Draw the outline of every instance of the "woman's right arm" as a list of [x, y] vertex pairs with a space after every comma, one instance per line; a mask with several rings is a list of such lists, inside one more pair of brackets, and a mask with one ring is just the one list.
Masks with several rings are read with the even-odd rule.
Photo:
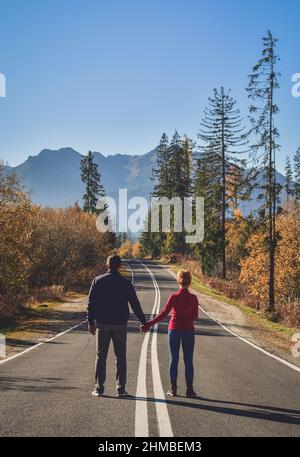
[[154, 325], [158, 322], [162, 321], [165, 317], [167, 317], [173, 306], [173, 295], [171, 295], [168, 300], [168, 301], [162, 311], [154, 318], [146, 323], [146, 326], [150, 328], [150, 327]]

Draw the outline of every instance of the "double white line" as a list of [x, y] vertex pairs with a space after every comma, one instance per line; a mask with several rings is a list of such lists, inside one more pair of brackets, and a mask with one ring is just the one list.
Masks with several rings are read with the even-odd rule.
[[[135, 425], [135, 437], [148, 437], [149, 433], [147, 395], [146, 377], [147, 371], [147, 355], [150, 337], [150, 332], [146, 332], [141, 350], [139, 366], [136, 396]], [[151, 344], [151, 354], [152, 374], [154, 393], [156, 412], [160, 437], [174, 437], [171, 425], [163, 388], [161, 380], [158, 358], [157, 347], [157, 340], [158, 324], [156, 324], [153, 329], [153, 334]], [[160, 309], [160, 303], [161, 299], [160, 290], [156, 278], [148, 266], [141, 262], [139, 262], [148, 272], [152, 280], [155, 291], [155, 297], [151, 315], [154, 315], [158, 313]]]

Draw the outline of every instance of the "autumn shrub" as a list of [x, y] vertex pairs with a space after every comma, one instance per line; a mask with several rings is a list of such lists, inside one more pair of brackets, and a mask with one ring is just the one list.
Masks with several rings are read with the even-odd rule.
[[[275, 294], [277, 311], [284, 320], [287, 315], [298, 315], [299, 304], [300, 250], [300, 210], [299, 206], [294, 204], [288, 207], [277, 219], [276, 227], [278, 234], [278, 240], [276, 250], [275, 263], [276, 267], [275, 272]], [[240, 281], [245, 287], [249, 295], [255, 302], [257, 308], [265, 309], [268, 304], [268, 281], [269, 277], [268, 272], [267, 227], [251, 235], [247, 243], [248, 256], [241, 260], [241, 266]]]
[[240, 299], [244, 298], [245, 289], [241, 283], [236, 279], [225, 280], [221, 278], [217, 277], [205, 277], [204, 282], [212, 288], [218, 291], [228, 297], [234, 299]]
[[52, 285], [54, 286], [43, 287], [32, 289], [30, 291], [30, 295], [29, 297], [23, 305], [24, 307], [28, 306], [29, 307], [33, 304], [38, 303], [36, 302], [53, 301], [63, 301], [65, 296], [66, 291], [64, 286], [60, 285]]
[[138, 241], [134, 243], [132, 247], [132, 257], [135, 258], [140, 258], [141, 256], [141, 243], [142, 242]]
[[29, 256], [31, 245], [30, 241], [32, 229], [33, 208], [29, 199], [23, 192], [16, 176], [13, 174], [6, 176], [3, 164], [0, 164], [0, 313], [5, 316], [15, 310], [28, 294]]
[[233, 219], [226, 221], [226, 252], [227, 272], [227, 276], [235, 280], [237, 278], [236, 274], [240, 271], [240, 263], [241, 259], [245, 257], [247, 253], [246, 246], [247, 240], [248, 240], [251, 228], [249, 221], [244, 218], [239, 210], [235, 210], [233, 214]]
[[130, 240], [126, 240], [120, 247], [118, 251], [118, 254], [123, 258], [132, 258], [133, 256], [133, 244]]
[[41, 287], [56, 284], [61, 284], [69, 288], [77, 286], [82, 289], [89, 284], [93, 276], [103, 270], [106, 259], [113, 246], [113, 236], [109, 233], [101, 233], [96, 230], [96, 217], [81, 210], [78, 206], [65, 209], [37, 208], [34, 219], [31, 239], [32, 247], [30, 259], [30, 270], [29, 283], [30, 287]]
[[96, 217], [81, 210], [78, 205], [65, 209], [53, 209], [34, 206], [20, 185], [15, 174], [6, 174], [4, 166], [0, 162], [0, 314], [1, 318], [15, 314], [20, 306], [35, 299], [59, 299], [67, 289], [74, 289], [87, 290], [93, 277], [104, 271], [104, 267], [107, 256], [111, 253], [115, 242], [114, 235], [110, 233], [100, 233], [96, 228]]

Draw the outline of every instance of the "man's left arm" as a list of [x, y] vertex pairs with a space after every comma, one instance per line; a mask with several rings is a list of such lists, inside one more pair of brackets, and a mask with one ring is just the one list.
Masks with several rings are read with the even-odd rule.
[[129, 295], [128, 300], [132, 309], [134, 313], [141, 323], [141, 324], [145, 324], [146, 323], [146, 319], [144, 313], [142, 309], [135, 290], [133, 285], [129, 282]]

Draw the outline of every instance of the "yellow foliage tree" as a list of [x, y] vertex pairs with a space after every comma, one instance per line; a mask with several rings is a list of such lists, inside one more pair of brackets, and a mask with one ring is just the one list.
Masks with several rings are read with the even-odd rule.
[[[275, 283], [276, 299], [276, 303], [282, 305], [289, 303], [298, 299], [299, 295], [300, 259], [300, 207], [294, 204], [289, 206], [277, 219], [277, 230], [279, 237], [277, 245], [275, 262], [276, 266]], [[268, 301], [268, 264], [267, 243], [266, 239], [267, 235], [267, 231], [262, 231], [251, 235], [246, 245], [248, 252], [248, 256], [240, 262], [241, 266], [240, 281], [245, 286], [248, 293], [256, 302], [256, 308], [266, 308]]]
[[132, 253], [133, 248], [133, 244], [130, 240], [126, 240], [121, 246], [119, 249], [119, 255], [123, 258], [132, 258], [133, 254]]
[[226, 222], [226, 255], [228, 264], [228, 268], [229, 272], [236, 272], [239, 268], [240, 259], [245, 256], [245, 245], [247, 240], [248, 232], [248, 226], [247, 222], [243, 217], [240, 209], [235, 209], [233, 212], [234, 218]]
[[0, 163], [0, 315], [12, 315], [24, 301], [31, 289], [54, 285], [87, 287], [94, 276], [101, 271], [107, 256], [112, 250], [114, 246], [114, 235], [110, 233], [100, 233], [96, 228], [96, 216], [85, 213], [78, 205], [68, 209], [56, 209], [37, 207], [33, 205], [28, 196], [24, 193], [15, 174], [6, 174], [4, 165]]
[[18, 303], [27, 291], [27, 284], [29, 272], [29, 254], [31, 246], [32, 219], [34, 211], [30, 201], [26, 194], [23, 192], [16, 175], [12, 174], [8, 176], [5, 174], [4, 165], [0, 163], [0, 268], [0, 305], [2, 314], [4, 314], [8, 308], [15, 309]]
[[133, 244], [132, 249], [132, 257], [137, 258], [141, 257], [141, 243], [142, 242], [138, 241], [137, 242]]

